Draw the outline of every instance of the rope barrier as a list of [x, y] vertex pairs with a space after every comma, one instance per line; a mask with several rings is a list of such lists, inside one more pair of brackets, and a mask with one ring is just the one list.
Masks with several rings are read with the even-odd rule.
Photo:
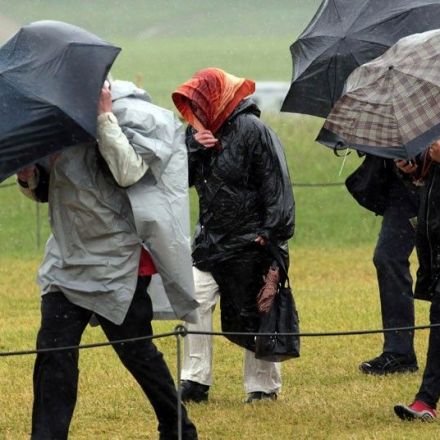
[[157, 339], [177, 335], [175, 330], [174, 332], [159, 334], [119, 340], [110, 341], [99, 343], [95, 343], [72, 346], [56, 347], [38, 349], [17, 351], [7, 352], [0, 352], [0, 357], [17, 356], [60, 351], [75, 350], [94, 348], [117, 345], [127, 343], [136, 342], [144, 340], [153, 339]]
[[[172, 336], [176, 336], [177, 362], [177, 418], [178, 440], [183, 440], [182, 411], [182, 392], [181, 377], [182, 355], [182, 338], [189, 334], [201, 335], [224, 336], [228, 335], [243, 336], [255, 336], [255, 333], [243, 332], [213, 332], [189, 331], [184, 325], [177, 325], [173, 332], [147, 336], [91, 344], [63, 347], [57, 347], [41, 349], [6, 352], [0, 352], [0, 357], [24, 355], [67, 350], [75, 350], [100, 347], [134, 342], [151, 339], [157, 339]], [[274, 335], [285, 336], [314, 337], [363, 335], [368, 334], [383, 333], [410, 330], [417, 330], [440, 327], [440, 323], [428, 325], [404, 327], [399, 327], [384, 329], [362, 330], [326, 332], [300, 333], [258, 333], [259, 336], [270, 336]]]
[[396, 327], [384, 329], [362, 330], [324, 332], [292, 333], [261, 333], [239, 332], [219, 332], [191, 331], [182, 325], [178, 325], [173, 332], [147, 336], [110, 341], [72, 346], [56, 347], [28, 350], [0, 352], [0, 357], [7, 357], [52, 352], [58, 351], [75, 350], [89, 349], [141, 341], [151, 339], [158, 339], [173, 336], [184, 337], [188, 334], [218, 336], [272, 336], [276, 335], [281, 336], [317, 337], [351, 336], [358, 335], [362, 335], [403, 331], [422, 330], [440, 327], [440, 324], [434, 324], [417, 326], [401, 327]]
[[[294, 187], [329, 187], [342, 186], [346, 184], [343, 182], [334, 182], [326, 183], [320, 182], [322, 183], [292, 183], [293, 188]], [[6, 184], [0, 185], [0, 190], [4, 188], [9, 188], [17, 185], [14, 183], [9, 183], [11, 184]]]
[[330, 187], [343, 186], [346, 184], [343, 182], [332, 182], [328, 183], [292, 183], [292, 186], [295, 187]]

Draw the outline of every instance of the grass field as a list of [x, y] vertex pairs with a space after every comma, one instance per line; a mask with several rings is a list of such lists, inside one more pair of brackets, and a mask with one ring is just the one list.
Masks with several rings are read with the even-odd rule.
[[86, 28], [108, 39], [120, 37], [140, 38], [165, 38], [171, 36], [191, 36], [202, 38], [208, 35], [223, 37], [227, 34], [242, 36], [256, 35], [260, 33], [296, 37], [310, 19], [320, 3], [320, 0], [278, 0], [274, 1], [260, 0], [224, 0], [220, 2], [212, 0], [128, 0], [124, 2], [117, 0], [76, 0], [74, 4], [69, 0], [22, 0], [18, 2], [10, 0], [0, 0], [0, 14], [8, 17], [22, 24], [37, 20], [50, 19], [66, 21]]
[[[349, 154], [340, 177], [339, 173], [343, 159], [335, 157], [332, 151], [315, 143], [314, 140], [321, 125], [320, 119], [285, 115], [281, 117], [266, 117], [267, 121], [278, 133], [285, 147], [297, 205], [296, 234], [293, 242], [294, 246], [312, 246], [324, 248], [333, 248], [356, 247], [362, 244], [373, 244], [380, 224], [380, 218], [361, 208], [351, 198], [343, 185], [337, 186], [305, 187], [299, 184], [318, 183], [327, 184], [341, 182], [359, 163], [359, 159], [355, 153]], [[20, 195], [14, 185], [0, 190], [0, 255], [13, 255], [32, 256], [39, 255], [42, 249], [36, 249], [36, 238], [37, 220], [35, 204]], [[43, 204], [40, 208], [41, 235], [43, 243], [48, 233], [48, 227], [46, 219], [46, 208]], [[196, 218], [197, 202], [193, 192], [191, 207], [193, 224]], [[2, 185], [8, 185], [13, 183], [12, 177]]]
[[[134, 80], [142, 84], [152, 95], [155, 102], [168, 108], [173, 109], [170, 97], [171, 91], [198, 69], [211, 65], [222, 67], [236, 74], [259, 80], [289, 80], [291, 76], [291, 63], [289, 46], [311, 18], [320, 0], [279, 0], [272, 2], [257, 0], [215, 2], [211, 0], [164, 0], [159, 3], [153, 0], [132, 0], [124, 3], [116, 0], [79, 0], [74, 4], [65, 0], [23, 0], [19, 2], [0, 0], [0, 13], [19, 23], [48, 18], [68, 21], [85, 27], [120, 45], [123, 49], [115, 64], [114, 71], [115, 77]], [[298, 187], [294, 190], [298, 206], [295, 244], [344, 247], [374, 242], [379, 220], [354, 204], [343, 187]], [[359, 162], [355, 154], [350, 155], [341, 176], [338, 175], [342, 161], [325, 148], [316, 144], [314, 140], [322, 123], [321, 119], [285, 114], [281, 117], [264, 115], [284, 143], [294, 183], [330, 183], [342, 181]], [[0, 255], [36, 255], [36, 224], [35, 205], [18, 196], [14, 187], [0, 190]], [[41, 207], [41, 236], [43, 242], [48, 232], [44, 207]], [[153, 27], [163, 29], [155, 33], [143, 32]], [[194, 195], [192, 201], [192, 218], [196, 215]]]
[[[57, 0], [0, 0], [0, 14], [19, 24], [46, 18], [63, 20], [85, 27], [124, 48], [114, 67], [115, 77], [136, 81], [151, 93], [156, 103], [172, 109], [170, 92], [200, 67], [217, 65], [238, 75], [260, 80], [289, 80], [291, 76], [289, 46], [311, 18], [320, 0], [226, 0], [221, 2], [210, 0]], [[439, 425], [401, 423], [392, 413], [394, 403], [410, 401], [421, 381], [421, 373], [384, 378], [367, 377], [359, 373], [356, 365], [381, 351], [382, 336], [374, 336], [303, 338], [301, 358], [283, 364], [283, 391], [278, 402], [245, 406], [243, 402], [241, 350], [221, 338], [215, 340], [215, 380], [209, 404], [189, 405], [190, 414], [197, 425], [202, 440], [274, 439], [279, 440], [364, 440], [439, 439]], [[360, 161], [354, 153], [349, 155], [341, 173], [342, 159], [313, 141], [323, 121], [316, 118], [287, 114], [281, 116], [265, 114], [264, 118], [276, 131], [284, 144], [292, 178], [297, 206], [296, 234], [291, 243], [291, 276], [301, 320], [301, 331], [309, 332], [380, 328], [381, 324], [375, 273], [371, 258], [381, 219], [356, 205], [343, 186], [325, 186], [345, 179]], [[18, 194], [15, 187], [0, 188], [0, 352], [33, 348], [39, 321], [39, 294], [34, 280], [48, 231], [46, 206], [39, 206], [38, 217], [35, 204]], [[71, 440], [126, 440], [155, 439], [155, 418], [148, 403], [109, 348], [81, 351], [79, 396], [70, 436]], [[33, 356], [0, 357], [0, 440], [28, 439], [31, 413]], [[176, 343], [173, 337], [157, 341], [172, 370], [176, 373]], [[425, 361], [427, 331], [419, 331], [416, 336], [416, 349], [422, 369]], [[88, 328], [82, 343], [104, 341], [103, 333], [96, 328]], [[428, 322], [427, 304], [417, 302], [416, 309], [418, 325]], [[155, 333], [169, 332], [177, 322], [155, 322]], [[196, 198], [192, 193], [191, 206], [193, 224], [196, 216]], [[312, 187], [299, 184], [321, 182], [324, 186]], [[42, 243], [37, 247], [37, 229]], [[12, 178], [2, 184], [13, 184]]]
[[[381, 335], [363, 336], [316, 338], [302, 338], [302, 357], [283, 364], [283, 389], [279, 401], [246, 406], [242, 402], [243, 397], [240, 350], [222, 338], [215, 338], [214, 368], [215, 380], [209, 404], [189, 405], [190, 416], [196, 421], [202, 440], [238, 440], [243, 438], [287, 440], [332, 439], [337, 440], [438, 439], [438, 424], [402, 423], [393, 415], [392, 406], [399, 402], [407, 402], [414, 394], [421, 379], [421, 373], [381, 378], [364, 376], [356, 369], [359, 362], [377, 353], [381, 346]], [[291, 270], [302, 331], [307, 332], [380, 328], [380, 317], [374, 272], [370, 260], [371, 248], [364, 246], [356, 248], [323, 250], [317, 247], [298, 247], [293, 249]], [[126, 440], [155, 439], [155, 420], [150, 407], [132, 379], [121, 366], [110, 348], [81, 351], [79, 397], [71, 432], [71, 439]], [[33, 346], [38, 323], [38, 293], [33, 283], [37, 260], [0, 259], [0, 350], [28, 349]], [[0, 358], [0, 439], [19, 440], [28, 438], [32, 393], [32, 356]], [[176, 343], [173, 337], [157, 341], [173, 372], [175, 372]], [[416, 335], [416, 349], [422, 368], [426, 349], [427, 331], [419, 331]], [[85, 343], [105, 340], [100, 330], [89, 328], [82, 339]], [[427, 323], [427, 306], [417, 302], [417, 323]], [[156, 334], [174, 329], [175, 322], [155, 322]]]

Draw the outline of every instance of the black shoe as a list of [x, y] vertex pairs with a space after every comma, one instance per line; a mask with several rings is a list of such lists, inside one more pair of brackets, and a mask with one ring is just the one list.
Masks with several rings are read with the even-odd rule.
[[384, 375], [396, 373], [406, 373], [415, 372], [418, 370], [417, 359], [413, 356], [411, 357], [403, 355], [384, 352], [379, 356], [371, 360], [363, 362], [358, 368], [365, 374]]
[[196, 402], [198, 403], [203, 401], [207, 401], [208, 399], [209, 386], [196, 382], [189, 380], [185, 380], [181, 382], [181, 388], [182, 392], [181, 397], [183, 402]]
[[247, 403], [251, 403], [255, 401], [266, 400], [270, 400], [274, 401], [277, 400], [277, 393], [275, 392], [268, 393], [262, 392], [250, 392], [252, 393], [248, 393], [247, 397], [244, 402]]

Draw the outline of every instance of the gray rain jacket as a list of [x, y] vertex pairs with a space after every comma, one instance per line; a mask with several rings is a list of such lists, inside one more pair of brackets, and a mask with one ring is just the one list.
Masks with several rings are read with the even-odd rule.
[[63, 152], [52, 168], [49, 189], [49, 205], [52, 234], [47, 243], [45, 257], [39, 272], [39, 281], [43, 294], [60, 289], [71, 302], [91, 310], [118, 324], [123, 321], [133, 296], [136, 284], [141, 242], [145, 245], [152, 257], [158, 272], [152, 279], [149, 289], [156, 318], [194, 320], [192, 312], [198, 305], [194, 298], [194, 286], [192, 276], [189, 231], [187, 167], [186, 149], [180, 124], [173, 113], [150, 103], [148, 95], [133, 84], [116, 80], [112, 85], [113, 111], [123, 132], [136, 152], [149, 164], [149, 169], [142, 179], [128, 189], [117, 187], [109, 171], [105, 168], [95, 146], [91, 144], [75, 146]]

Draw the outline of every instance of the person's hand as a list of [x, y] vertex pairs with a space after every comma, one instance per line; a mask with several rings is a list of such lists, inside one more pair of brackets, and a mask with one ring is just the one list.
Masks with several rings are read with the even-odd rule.
[[28, 180], [32, 178], [35, 174], [36, 170], [36, 166], [35, 165], [31, 165], [31, 166], [26, 167], [18, 171], [17, 174], [18, 179], [23, 182], [28, 182]]
[[417, 169], [418, 167], [416, 163], [412, 161], [400, 160], [395, 160], [395, 164], [399, 170], [400, 170], [405, 173], [408, 174], [414, 173]]
[[211, 131], [209, 130], [201, 130], [194, 134], [194, 138], [197, 142], [201, 144], [206, 148], [211, 148], [216, 146], [218, 142], [218, 139], [214, 137]]
[[440, 139], [438, 140], [437, 140], [431, 144], [428, 151], [431, 159], [436, 162], [440, 162]]
[[98, 105], [98, 115], [103, 113], [112, 112], [112, 97], [110, 87], [108, 81], [105, 81], [101, 91], [100, 99]]
[[258, 235], [256, 239], [255, 238], [255, 242], [263, 246], [265, 246], [267, 243], [267, 239], [259, 235]]

